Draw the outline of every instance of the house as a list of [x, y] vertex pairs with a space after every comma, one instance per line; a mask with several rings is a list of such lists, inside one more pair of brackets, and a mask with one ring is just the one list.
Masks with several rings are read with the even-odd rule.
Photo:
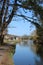
[[11, 40], [9, 41], [13, 40], [11, 41], [15, 40], [18, 40], [19, 38], [19, 36], [8, 34], [6, 35], [5, 35], [4, 39], [7, 40]]

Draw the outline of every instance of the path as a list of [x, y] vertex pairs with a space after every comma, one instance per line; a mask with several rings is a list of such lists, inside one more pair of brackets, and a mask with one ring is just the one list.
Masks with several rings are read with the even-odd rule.
[[13, 65], [12, 59], [9, 55], [10, 51], [9, 53], [9, 46], [0, 46], [0, 65]]

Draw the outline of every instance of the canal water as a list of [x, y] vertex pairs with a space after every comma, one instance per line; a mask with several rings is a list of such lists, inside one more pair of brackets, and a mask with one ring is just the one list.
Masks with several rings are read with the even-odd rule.
[[43, 65], [43, 49], [42, 45], [38, 45], [38, 43], [36, 44], [32, 42], [34, 41], [30, 40], [28, 41], [24, 41], [20, 43], [17, 43], [15, 46], [13, 54], [13, 59], [14, 65]]

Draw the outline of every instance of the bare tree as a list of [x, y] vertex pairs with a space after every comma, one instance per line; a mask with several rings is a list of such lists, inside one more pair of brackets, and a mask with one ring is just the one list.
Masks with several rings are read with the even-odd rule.
[[[0, 3], [0, 43], [2, 44], [3, 43], [4, 35], [3, 33], [11, 21], [14, 15], [14, 12], [15, 14], [17, 10], [17, 6], [14, 5], [15, 4], [16, 4], [17, 1], [15, 0], [10, 1], [12, 0], [1, 0]], [[13, 5], [14, 6], [9, 6], [9, 4], [13, 4]]]

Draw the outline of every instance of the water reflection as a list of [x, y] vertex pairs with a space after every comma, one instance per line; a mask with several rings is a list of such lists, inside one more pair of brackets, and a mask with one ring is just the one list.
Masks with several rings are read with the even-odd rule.
[[13, 51], [12, 50], [13, 56], [14, 65], [43, 65], [43, 46], [37, 43], [38, 44], [34, 44], [32, 40], [28, 40], [30, 41], [22, 42], [20, 43], [15, 45], [15, 48], [13, 45], [12, 49]]
[[[26, 40], [28, 41], [23, 41], [18, 45], [25, 46], [31, 46], [33, 44], [33, 40]], [[32, 44], [31, 45], [31, 43], [32, 43]]]
[[36, 65], [43, 65], [43, 45], [41, 44], [36, 45], [37, 47], [36, 54], [38, 54], [36, 55], [40, 57], [40, 60], [38, 62], [36, 59]]
[[[9, 47], [9, 55], [12, 60], [13, 60], [12, 57], [15, 53], [16, 47], [16, 45], [12, 45], [10, 46]], [[14, 63], [14, 61], [12, 65], [16, 65]]]
[[16, 45], [14, 45], [10, 47], [10, 54], [12, 54], [12, 57], [15, 53], [16, 47]]

